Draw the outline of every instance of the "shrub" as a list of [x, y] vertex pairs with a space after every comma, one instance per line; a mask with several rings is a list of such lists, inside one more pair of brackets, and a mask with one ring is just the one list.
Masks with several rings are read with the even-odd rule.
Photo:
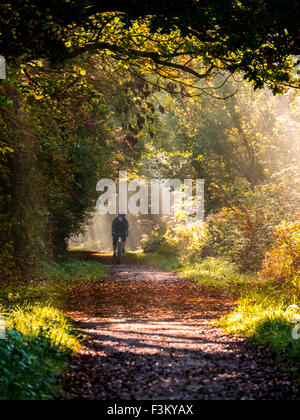
[[145, 235], [142, 241], [142, 248], [145, 253], [154, 253], [159, 252], [161, 247], [165, 245], [166, 245], [166, 240], [165, 236], [166, 232], [166, 227], [162, 222], [162, 224], [154, 226], [151, 230], [148, 235]]
[[215, 256], [225, 256], [238, 265], [241, 271], [258, 271], [261, 266], [261, 262], [264, 258], [265, 250], [269, 247], [271, 242], [272, 232], [269, 231], [262, 234], [263, 223], [260, 215], [254, 214], [250, 214], [247, 208], [240, 209], [238, 208], [225, 208], [215, 215], [211, 215], [207, 220], [207, 225], [210, 239]]
[[160, 225], [156, 226], [144, 240], [142, 244], [143, 251], [148, 254], [151, 253], [157, 253], [166, 256], [175, 256], [182, 257], [197, 256], [201, 255], [202, 250], [206, 242], [206, 229], [204, 224], [200, 222], [188, 223], [183, 213], [177, 213], [172, 219], [165, 218]]
[[168, 228], [166, 234], [166, 239], [168, 243], [177, 249], [177, 255], [189, 257], [190, 256], [200, 256], [203, 248], [206, 242], [206, 228], [204, 223], [199, 222], [187, 223], [185, 219], [176, 217], [173, 223], [169, 223]]
[[286, 199], [281, 188], [274, 185], [268, 185], [264, 186], [259, 186], [253, 191], [247, 188], [235, 193], [236, 195], [234, 202], [231, 206], [225, 207], [218, 213], [210, 215], [206, 220], [209, 240], [216, 256], [226, 256], [239, 266], [242, 271], [251, 271], [256, 272], [261, 270], [263, 261], [266, 253], [273, 244], [277, 227], [282, 223], [282, 219], [291, 220], [294, 216], [290, 210], [290, 203], [286, 203]]
[[266, 255], [263, 265], [263, 269], [260, 274], [260, 278], [266, 281], [269, 280], [279, 285], [287, 285], [294, 289], [297, 294], [300, 295], [300, 221], [296, 221], [294, 222], [283, 222], [277, 229], [275, 236], [275, 243], [271, 250]]
[[19, 304], [23, 304], [24, 301], [33, 303], [36, 302], [46, 302], [50, 301], [55, 302], [55, 307], [63, 307], [72, 289], [77, 288], [88, 282], [93, 282], [105, 277], [107, 272], [106, 268], [96, 261], [83, 261], [70, 258], [71, 259], [64, 259], [59, 262], [43, 263], [37, 273], [37, 278], [28, 284], [20, 283], [13, 284], [0, 290], [0, 303], [3, 302], [6, 307], [14, 307]]

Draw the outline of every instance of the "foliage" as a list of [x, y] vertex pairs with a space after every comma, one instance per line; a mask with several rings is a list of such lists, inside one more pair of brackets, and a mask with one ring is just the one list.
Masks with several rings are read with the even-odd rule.
[[[165, 113], [160, 115], [157, 125], [156, 143], [150, 142], [140, 171], [144, 176], [187, 179], [205, 179], [206, 232], [202, 238], [197, 234], [199, 241], [194, 238], [199, 226], [195, 226], [192, 233], [179, 221], [168, 222], [169, 230], [165, 238], [174, 246], [185, 238], [185, 245], [178, 248], [187, 255], [191, 249], [203, 255], [225, 256], [235, 263], [244, 271], [259, 271], [266, 253], [273, 244], [276, 228], [283, 220], [292, 221], [299, 210], [299, 168], [298, 159], [299, 151], [298, 122], [299, 108], [298, 95], [292, 93], [284, 99], [273, 98], [266, 91], [254, 92], [246, 84], [237, 82], [233, 85], [240, 90], [233, 98], [222, 101], [205, 97], [180, 100], [159, 94], [160, 101], [164, 105]], [[228, 90], [224, 86], [223, 93]]]
[[61, 262], [53, 262], [43, 263], [36, 274], [36, 278], [28, 284], [20, 283], [11, 284], [0, 290], [0, 301], [7, 307], [14, 307], [19, 304], [23, 305], [25, 302], [30, 301], [31, 303], [53, 301], [55, 305], [64, 307], [64, 305], [69, 296], [75, 288], [78, 289], [87, 283], [97, 281], [105, 277], [107, 273], [106, 269], [100, 263], [93, 261], [82, 261], [74, 259], [68, 259], [64, 258]]
[[7, 336], [6, 340], [0, 340], [0, 399], [5, 400], [15, 399], [20, 400], [28, 399], [32, 400], [51, 399], [63, 396], [62, 389], [62, 379], [68, 358], [71, 354], [80, 350], [80, 340], [73, 323], [59, 310], [52, 305], [64, 307], [69, 296], [73, 290], [82, 287], [87, 283], [102, 279], [106, 274], [106, 270], [99, 262], [89, 261], [83, 261], [69, 258], [59, 262], [45, 263], [40, 269], [39, 276], [29, 284], [24, 284], [15, 283], [0, 290], [0, 312], [6, 318]]
[[[47, 5], [33, 0], [17, 0], [12, 7], [10, 2], [3, 2], [0, 23], [0, 49], [9, 60], [24, 61], [40, 58], [50, 58], [54, 64], [87, 52], [92, 52], [112, 57], [123, 65], [149, 67], [155, 72], [170, 80], [178, 78], [176, 71], [201, 80], [208, 80], [211, 75], [224, 69], [234, 73], [243, 71], [247, 79], [254, 82], [256, 88], [268, 84], [275, 93], [281, 92], [286, 86], [294, 84], [292, 57], [297, 49], [299, 34], [298, 22], [299, 18], [298, 5], [295, 0], [290, 0], [288, 6], [284, 0], [278, 0], [275, 8], [271, 1], [241, 2], [236, 0], [208, 1], [201, 2], [190, 0], [166, 2], [157, 1], [137, 3], [133, 0], [121, 4], [104, 1], [100, 3], [92, 0], [61, 0], [58, 7], [56, 0], [47, 1]], [[197, 73], [197, 65], [202, 60], [206, 68], [204, 72]]]
[[214, 290], [234, 296], [238, 296], [246, 290], [254, 287], [260, 282], [253, 276], [242, 275], [236, 266], [224, 258], [207, 257], [203, 258], [192, 256], [184, 258], [171, 255], [167, 256], [160, 253], [145, 253], [137, 257], [142, 261], [152, 265], [157, 266], [165, 270], [175, 272], [182, 278], [191, 280], [199, 283], [209, 290]]
[[[241, 191], [235, 206], [225, 207], [220, 212], [210, 215], [207, 219], [208, 241], [213, 250], [216, 255], [226, 255], [240, 267], [243, 271], [259, 271], [266, 253], [274, 243], [275, 237], [275, 233], [284, 218], [288, 221], [293, 219], [294, 215], [295, 207], [289, 207], [293, 196], [287, 197], [286, 192], [282, 190], [282, 183], [278, 186], [272, 185], [257, 186], [254, 191]], [[295, 235], [297, 235], [296, 227], [294, 224], [295, 230]]]
[[[232, 98], [222, 101], [202, 96], [198, 98], [178, 99], [161, 94], [157, 95], [165, 110], [164, 114], [159, 115], [155, 132], [155, 142], [149, 144], [141, 172], [150, 177], [160, 176], [166, 178], [188, 178], [205, 180], [205, 206], [207, 214], [211, 212], [231, 204], [235, 197], [238, 183], [243, 184], [248, 183], [248, 189], [253, 189], [258, 185], [274, 182], [288, 184], [283, 170], [290, 168], [291, 173], [289, 179], [297, 179], [298, 165], [297, 156], [299, 152], [298, 134], [299, 126], [298, 116], [299, 112], [299, 102], [291, 95], [284, 98], [275, 98], [266, 91], [253, 92], [250, 85], [234, 81], [231, 88], [239, 92]], [[220, 91], [224, 97], [228, 92], [228, 87], [223, 87]]]
[[176, 253], [181, 256], [185, 257], [201, 255], [203, 248], [206, 243], [206, 239], [207, 233], [205, 224], [199, 221], [187, 220], [185, 212], [181, 209], [178, 209], [175, 213], [173, 217], [167, 221], [167, 230], [165, 236], [165, 240], [171, 249], [176, 249]]
[[[248, 182], [237, 181], [232, 187], [232, 205], [208, 216], [203, 224], [199, 223], [187, 223], [183, 212], [179, 212], [173, 217], [164, 219], [164, 225], [161, 221], [156, 228], [151, 229], [143, 244], [143, 248], [146, 253], [161, 253], [165, 255], [185, 257], [207, 255], [222, 257], [226, 257], [236, 264], [242, 271], [255, 272], [259, 271], [266, 254], [274, 243], [276, 230], [282, 222], [283, 216], [287, 220], [293, 220], [295, 210], [298, 206], [296, 198], [291, 194], [289, 189], [283, 188], [283, 184], [256, 186], [253, 191]], [[290, 228], [295, 230], [293, 234], [297, 237], [297, 229], [295, 224], [291, 224]], [[297, 264], [290, 268], [297, 270]], [[299, 250], [294, 250], [295, 256]]]
[[[228, 333], [246, 337], [253, 343], [267, 346], [280, 358], [291, 362], [295, 360], [296, 364], [292, 367], [296, 369], [299, 358], [300, 342], [292, 337], [292, 331], [295, 326], [292, 321], [299, 313], [296, 305], [291, 305], [294, 301], [287, 293], [286, 297], [282, 290], [270, 289], [263, 288], [255, 290], [247, 294], [238, 302], [238, 306], [236, 310], [223, 318], [220, 322], [220, 326]], [[278, 298], [281, 293], [282, 299]]]
[[197, 256], [201, 255], [203, 249], [207, 242], [206, 235], [207, 237], [206, 227], [204, 223], [198, 221], [194, 221], [193, 218], [188, 218], [183, 208], [176, 206], [172, 211], [173, 214], [160, 218], [151, 220], [150, 225], [145, 234], [141, 246], [142, 250], [147, 254], [155, 253], [167, 256], [184, 257]]
[[142, 248], [145, 253], [151, 253], [160, 252], [162, 249], [166, 244], [165, 233], [166, 235], [166, 227], [162, 224], [158, 224], [160, 225], [156, 225], [152, 230], [152, 226], [151, 229], [151, 233], [148, 235], [144, 236], [143, 240], [142, 241]]
[[[42, 260], [65, 253], [70, 236], [82, 232], [94, 208], [97, 196], [95, 187], [99, 179], [108, 177], [112, 179], [123, 166], [131, 166], [139, 157], [144, 145], [139, 141], [140, 131], [149, 130], [148, 123], [154, 108], [147, 117], [145, 109], [149, 109], [151, 90], [142, 82], [128, 76], [116, 77], [112, 80], [96, 60], [94, 64], [81, 62], [71, 63], [63, 69], [54, 70], [41, 61], [32, 62], [22, 66], [19, 70], [1, 85], [1, 90], [12, 102], [10, 106], [1, 108], [0, 128], [3, 134], [0, 159], [0, 205], [2, 222], [0, 230], [1, 240], [0, 262], [1, 266], [1, 277], [18, 277], [32, 275]], [[93, 74], [97, 74], [102, 81], [97, 81]]]
[[79, 341], [69, 320], [60, 312], [50, 306], [35, 306], [27, 305], [15, 309], [5, 314], [7, 325], [7, 340], [0, 340], [0, 400], [41, 400], [52, 399], [61, 395], [61, 387], [57, 378], [62, 375], [66, 360], [72, 352], [77, 351], [80, 347]]
[[300, 295], [300, 225], [299, 220], [295, 222], [283, 222], [276, 230], [275, 241], [271, 250], [266, 255], [263, 264], [263, 269], [260, 276], [263, 281], [271, 281], [279, 285], [292, 288], [290, 289], [295, 291], [296, 294]]

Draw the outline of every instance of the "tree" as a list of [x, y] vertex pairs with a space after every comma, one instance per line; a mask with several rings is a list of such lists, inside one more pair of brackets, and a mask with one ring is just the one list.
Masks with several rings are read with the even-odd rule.
[[151, 89], [143, 82], [124, 73], [119, 76], [104, 69], [100, 60], [94, 60], [87, 63], [77, 59], [65, 65], [63, 69], [53, 69], [40, 59], [21, 66], [19, 71], [1, 84], [0, 92], [11, 104], [0, 108], [0, 128], [2, 135], [0, 146], [0, 203], [1, 223], [0, 236], [1, 240], [0, 257], [1, 276], [32, 273], [37, 263], [52, 255], [63, 255], [71, 235], [81, 233], [94, 210], [97, 198], [96, 185], [100, 178], [114, 178], [120, 169], [133, 168], [143, 149], [140, 132], [149, 131], [150, 118], [155, 111], [151, 104]]
[[[225, 70], [232, 73], [243, 72], [246, 79], [252, 81], [257, 88], [267, 85], [276, 93], [281, 92], [288, 86], [298, 86], [298, 82], [294, 80], [293, 71], [295, 64], [291, 58], [298, 54], [300, 48], [299, 9], [297, 0], [248, 0], [241, 2], [237, 0], [201, 0], [183, 0], [161, 1], [155, 0], [143, 2], [133, 0], [124, 2], [83, 0], [50, 0], [45, 3], [34, 0], [16, 0], [13, 4], [7, 1], [2, 4], [0, 23], [0, 51], [10, 61], [17, 60], [26, 61], [38, 58], [50, 58], [53, 63], [61, 62], [87, 52], [111, 55], [122, 61], [133, 62], [139, 61], [142, 66], [147, 65], [167, 76], [171, 69], [170, 79], [174, 78], [174, 72], [180, 72], [175, 78], [180, 81], [182, 73], [196, 79], [204, 80], [217, 71]], [[107, 28], [121, 30], [118, 44], [107, 36]], [[160, 37], [166, 37], [162, 49], [158, 42]], [[143, 33], [148, 27], [147, 42]], [[199, 62], [204, 68], [198, 72]]]
[[[236, 183], [247, 184], [247, 189], [251, 192], [256, 186], [270, 182], [275, 175], [293, 165], [297, 165], [299, 121], [298, 120], [299, 106], [297, 101], [293, 109], [293, 95], [282, 97], [275, 97], [266, 90], [253, 91], [252, 87], [243, 81], [235, 84], [238, 93], [224, 102], [210, 97], [192, 98], [173, 98], [169, 95], [161, 94], [156, 95], [164, 111], [156, 120], [155, 141], [149, 139], [149, 151], [141, 168], [142, 174], [152, 177], [158, 173], [165, 178], [180, 178], [205, 179], [206, 199], [206, 212], [216, 211], [224, 206], [235, 205], [239, 192]], [[228, 88], [224, 86], [221, 91], [226, 96]]]
[[[156, 124], [155, 141], [149, 139], [149, 151], [140, 167], [141, 175], [148, 177], [205, 179], [205, 194], [206, 226], [208, 230], [206, 251], [211, 255], [227, 256], [245, 270], [259, 270], [266, 252], [272, 245], [277, 227], [285, 220], [292, 223], [299, 220], [300, 196], [299, 167], [299, 94], [293, 91], [283, 97], [275, 97], [267, 90], [254, 91], [250, 85], [244, 82], [239, 84], [239, 92], [231, 98], [223, 101], [208, 97], [176, 99], [164, 94], [157, 95], [164, 109]], [[175, 230], [184, 232], [174, 240], [172, 235], [170, 242], [192, 236], [188, 229], [181, 231], [180, 220], [175, 223]], [[149, 244], [157, 245], [155, 233], [151, 235]], [[194, 248], [200, 252], [202, 247], [194, 241]], [[225, 95], [228, 87], [223, 86]], [[196, 237], [198, 223], [194, 230]]]

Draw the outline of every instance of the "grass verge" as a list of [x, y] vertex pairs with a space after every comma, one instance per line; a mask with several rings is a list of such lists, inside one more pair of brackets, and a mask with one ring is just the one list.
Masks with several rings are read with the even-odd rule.
[[6, 325], [6, 337], [0, 341], [0, 400], [46, 400], [63, 397], [62, 384], [62, 377], [69, 357], [75, 352], [80, 350], [80, 338], [70, 319], [57, 307], [62, 306], [66, 295], [76, 287], [80, 287], [87, 283], [105, 277], [106, 271], [102, 265], [93, 261], [83, 261], [72, 259], [68, 259], [57, 263], [45, 264], [39, 272], [37, 277], [28, 284], [13, 285], [0, 290], [0, 314]]
[[298, 299], [290, 294], [288, 290], [280, 289], [275, 289], [271, 286], [265, 287], [249, 291], [239, 298], [236, 309], [231, 313], [225, 316], [220, 320], [219, 325], [225, 332], [236, 335], [248, 338], [251, 343], [260, 345], [264, 345], [271, 349], [279, 360], [289, 362], [290, 366], [300, 375], [299, 365], [300, 357], [300, 340], [294, 337], [291, 331], [298, 332], [297, 325], [300, 325], [300, 309], [298, 305]]
[[87, 283], [95, 281], [105, 277], [107, 273], [106, 268], [98, 262], [94, 261], [85, 261], [73, 258], [67, 258], [59, 262], [43, 263], [33, 280], [27, 283], [13, 284], [0, 290], [0, 303], [8, 307], [13, 307], [24, 302], [48, 302], [50, 299], [56, 307], [62, 308], [67, 296], [71, 293], [74, 288], [80, 287]]

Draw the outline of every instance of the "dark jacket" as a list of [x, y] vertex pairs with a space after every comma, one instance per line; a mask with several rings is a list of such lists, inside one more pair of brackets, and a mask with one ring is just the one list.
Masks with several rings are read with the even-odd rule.
[[124, 235], [128, 236], [129, 228], [129, 224], [127, 220], [127, 219], [120, 220], [118, 216], [117, 218], [114, 219], [112, 225], [112, 236], [121, 235], [123, 234]]

